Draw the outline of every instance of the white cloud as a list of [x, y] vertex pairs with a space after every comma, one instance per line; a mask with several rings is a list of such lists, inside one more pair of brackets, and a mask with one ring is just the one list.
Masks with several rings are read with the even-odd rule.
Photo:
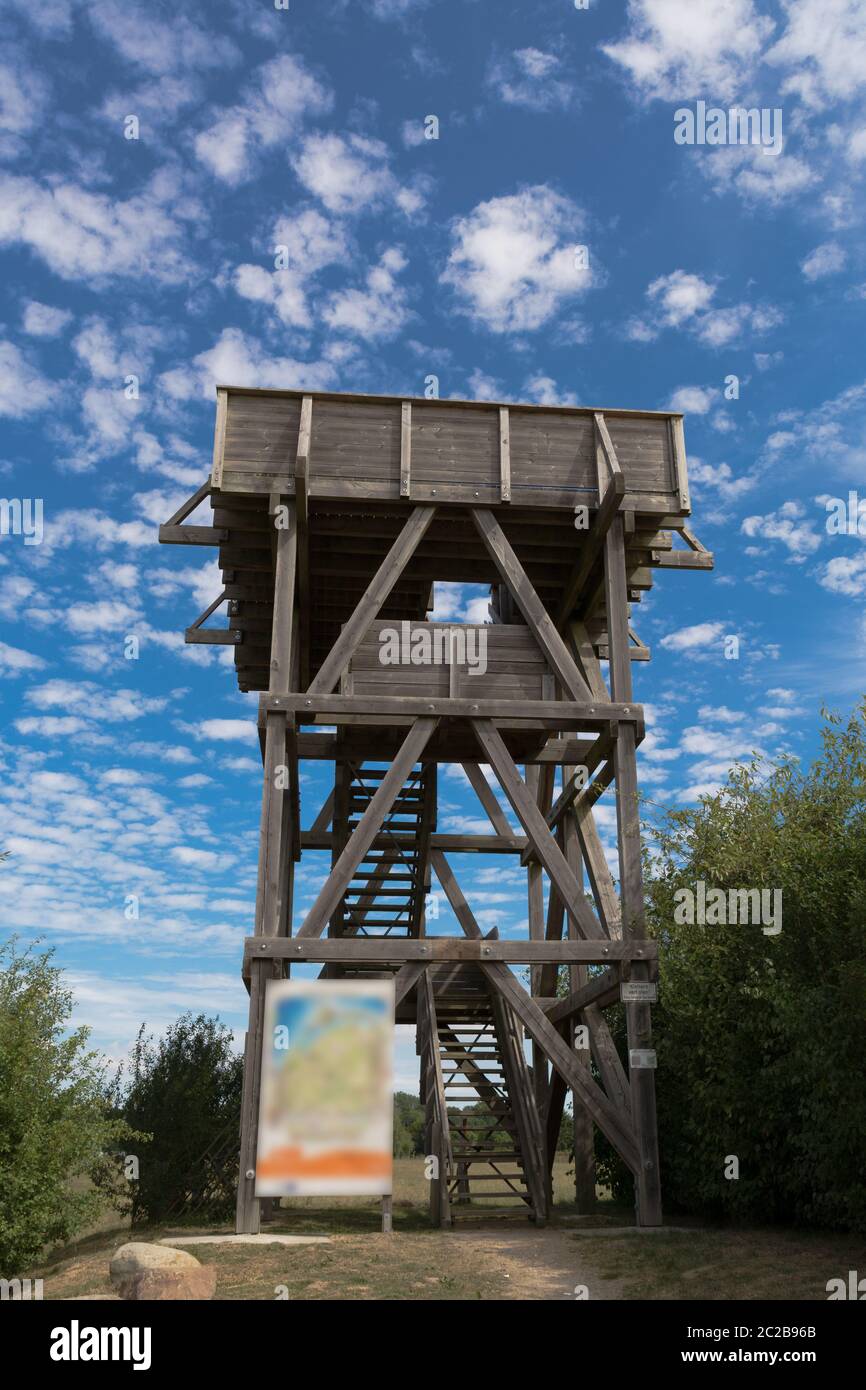
[[183, 866], [195, 869], [215, 869], [223, 862], [221, 854], [211, 851], [206, 851], [186, 846], [174, 846], [171, 850], [172, 857]]
[[845, 251], [838, 243], [829, 242], [816, 247], [800, 264], [800, 269], [807, 280], [812, 281], [840, 271], [844, 268], [847, 259]]
[[151, 277], [163, 283], [174, 284], [184, 281], [189, 269], [181, 249], [182, 228], [169, 209], [180, 191], [173, 177], [164, 172], [154, 177], [144, 191], [124, 201], [114, 201], [103, 193], [93, 193], [71, 182], [58, 182], [47, 188], [30, 177], [0, 176], [0, 244], [26, 244], [54, 272], [66, 280], [80, 279], [97, 284], [118, 276]]
[[770, 206], [779, 206], [799, 196], [819, 181], [819, 175], [804, 159], [786, 152], [769, 157], [760, 145], [730, 145], [716, 148], [701, 160], [701, 168], [717, 193], [736, 192], [749, 204], [765, 203]]
[[174, 400], [189, 400], [199, 396], [212, 401], [216, 384], [221, 383], [236, 386], [321, 390], [333, 389], [337, 375], [335, 361], [305, 362], [292, 358], [276, 356], [258, 341], [238, 328], [225, 328], [212, 348], [197, 354], [189, 368], [176, 368], [162, 374], [159, 379], [160, 387]]
[[700, 707], [698, 713], [701, 720], [708, 723], [741, 723], [744, 717], [741, 711], [732, 710], [724, 705], [716, 707], [704, 705]]
[[663, 649], [681, 652], [689, 652], [718, 646], [725, 632], [725, 626], [719, 622], [706, 622], [683, 628], [662, 637], [659, 644]]
[[322, 202], [326, 209], [334, 214], [347, 215], [378, 208], [389, 202], [395, 202], [408, 217], [418, 212], [424, 201], [418, 189], [400, 185], [390, 168], [388, 147], [381, 141], [355, 134], [344, 136], [333, 133], [313, 133], [304, 138], [292, 162], [296, 175], [307, 190]]
[[522, 389], [522, 394], [524, 398], [542, 405], [558, 405], [575, 406], [579, 403], [576, 393], [560, 388], [551, 376], [539, 372], [525, 379]]
[[256, 737], [256, 726], [254, 720], [210, 718], [202, 721], [197, 725], [191, 727], [190, 731], [200, 738], [219, 742], [240, 740], [249, 741]]
[[476, 367], [468, 378], [470, 399], [481, 400], [504, 400], [504, 389], [499, 381]]
[[866, 380], [841, 390], [838, 395], [807, 412], [792, 410], [776, 421], [789, 427], [773, 431], [765, 443], [765, 454], [774, 465], [786, 454], [794, 454], [796, 462], [819, 465], [823, 476], [831, 466], [841, 475], [859, 483], [866, 467], [866, 449], [863, 432], [864, 409], [866, 405]]
[[268, 61], [258, 71], [239, 104], [216, 112], [210, 126], [195, 137], [194, 147], [197, 157], [220, 179], [233, 187], [252, 177], [255, 171], [255, 157], [258, 152], [294, 138], [308, 116], [324, 114], [330, 110], [334, 96], [306, 68], [301, 60], [288, 54], [283, 54]]
[[783, 93], [794, 92], [807, 106], [820, 107], [832, 101], [846, 101], [854, 97], [866, 81], [866, 11], [860, 0], [822, 0], [821, 6], [805, 5], [796, 0], [782, 0], [782, 8], [787, 20], [785, 32], [765, 55], [765, 61], [789, 70], [782, 87]]
[[683, 386], [678, 388], [672, 393], [667, 406], [667, 410], [689, 414], [703, 415], [707, 413], [718, 398], [720, 393], [716, 388], [693, 386]]
[[85, 720], [74, 716], [30, 716], [16, 719], [14, 723], [18, 732], [27, 737], [35, 736], [50, 740], [61, 737], [68, 737], [86, 732], [90, 726]]
[[330, 220], [314, 209], [306, 209], [294, 217], [285, 217], [276, 223], [273, 234], [274, 255], [277, 247], [287, 263], [283, 269], [270, 270], [261, 265], [242, 264], [234, 271], [234, 287], [242, 297], [268, 304], [283, 322], [300, 327], [310, 327], [311, 315], [307, 295], [319, 271], [332, 264], [347, 263], [351, 254], [345, 230], [339, 223]]
[[53, 338], [58, 336], [73, 318], [72, 312], [29, 299], [25, 304], [22, 325], [24, 330], [28, 335], [41, 338]]
[[789, 552], [789, 560], [793, 563], [802, 563], [821, 545], [821, 537], [815, 533], [811, 519], [804, 520], [805, 510], [800, 503], [794, 500], [788, 500], [776, 511], [763, 516], [757, 515], [745, 517], [740, 528], [746, 536], [779, 541]]
[[41, 374], [38, 368], [30, 363], [15, 344], [7, 340], [0, 340], [0, 415], [15, 418], [22, 418], [48, 408], [57, 397], [58, 387]]
[[709, 464], [694, 456], [690, 456], [688, 463], [689, 482], [699, 489], [706, 487], [715, 489], [724, 501], [732, 501], [754, 488], [758, 479], [752, 474], [735, 476], [728, 463]]
[[678, 269], [651, 282], [646, 293], [653, 310], [648, 319], [632, 318], [626, 326], [626, 336], [635, 341], [652, 341], [658, 334], [658, 314], [661, 327], [684, 328], [710, 347], [725, 346], [741, 337], [749, 329], [758, 333], [767, 331], [782, 321], [781, 312], [772, 305], [742, 303], [721, 307], [712, 305], [718, 287], [699, 275]]
[[139, 121], [140, 138], [147, 139], [152, 129], [174, 121], [183, 108], [201, 104], [201, 83], [190, 72], [182, 75], [165, 75], [146, 81], [132, 89], [124, 88], [107, 95], [101, 107], [101, 114], [121, 131], [128, 115], [135, 115]]
[[94, 602], [84, 603], [80, 602], [71, 604], [64, 610], [64, 621], [70, 631], [81, 636], [92, 636], [97, 633], [122, 632], [126, 633], [132, 629], [139, 615], [138, 610], [125, 602], [115, 600], [103, 599]]
[[669, 100], [694, 98], [727, 99], [738, 95], [760, 57], [761, 47], [773, 28], [772, 21], [760, 15], [752, 0], [718, 0], [711, 4], [697, 4], [692, 0], [628, 0], [628, 30], [624, 38], [615, 43], [602, 45], [602, 51], [627, 73], [641, 98]]
[[26, 693], [26, 700], [41, 712], [62, 710], [69, 715], [110, 722], [126, 722], [139, 719], [148, 714], [162, 712], [169, 702], [167, 698], [144, 696], [141, 691], [129, 689], [109, 690], [89, 681], [77, 682], [56, 678], [40, 686], [32, 686]]
[[715, 286], [698, 275], [678, 269], [669, 274], [660, 276], [649, 285], [646, 293], [649, 300], [657, 305], [662, 314], [663, 322], [668, 326], [678, 327], [697, 313], [707, 308], [715, 293]]
[[10, 645], [0, 642], [0, 677], [13, 677], [28, 672], [44, 669], [46, 663], [41, 657]]
[[556, 55], [530, 46], [493, 61], [487, 74], [487, 84], [504, 103], [538, 111], [567, 108], [572, 98], [574, 89], [561, 76], [561, 59]]
[[543, 184], [523, 189], [515, 195], [493, 198], [477, 205], [469, 215], [455, 219], [452, 225], [452, 247], [446, 267], [440, 279], [455, 290], [461, 312], [497, 333], [535, 330], [553, 318], [562, 306], [594, 285], [594, 272], [575, 254], [585, 227], [585, 216], [573, 202]]
[[49, 85], [39, 73], [27, 68], [20, 59], [16, 64], [0, 62], [0, 154], [8, 158], [15, 158], [24, 148], [22, 137], [41, 122], [49, 97]]
[[334, 330], [356, 335], [370, 341], [391, 339], [399, 332], [408, 318], [409, 312], [405, 287], [397, 283], [396, 277], [408, 264], [399, 248], [392, 247], [384, 252], [378, 265], [369, 271], [364, 289], [347, 289], [333, 293], [322, 310], [324, 321]]
[[212, 25], [198, 27], [185, 15], [176, 12], [164, 19], [149, 5], [138, 5], [129, 0], [90, 0], [87, 9], [88, 19], [100, 33], [113, 44], [127, 62], [155, 74], [181, 72], [191, 69], [210, 69], [234, 63], [240, 59], [239, 50], [232, 40], [215, 32]]
[[[46, 518], [43, 550], [49, 553], [79, 543], [104, 551], [119, 545], [128, 545], [136, 548], [156, 544], [158, 540], [156, 524], [148, 526], [138, 520], [121, 521], [97, 510], [89, 509], [68, 509], [57, 512], [50, 512]], [[172, 513], [170, 509], [159, 518], [163, 520]], [[175, 509], [184, 498], [179, 497], [175, 504]]]
[[829, 591], [852, 597], [862, 597], [866, 591], [866, 555], [860, 554], [849, 557], [840, 556], [829, 561], [819, 578], [820, 585]]

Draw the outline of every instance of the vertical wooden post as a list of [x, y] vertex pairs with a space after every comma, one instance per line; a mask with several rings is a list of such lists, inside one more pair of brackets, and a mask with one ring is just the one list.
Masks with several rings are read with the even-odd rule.
[[[538, 858], [532, 857], [527, 866], [528, 906], [528, 927], [530, 939], [542, 941], [545, 936], [543, 875], [542, 866]], [[543, 1114], [547, 1091], [547, 1062], [544, 1052], [534, 1041], [531, 1048], [533, 1088], [539, 1112]], [[541, 804], [543, 792], [541, 769], [538, 765], [528, 765], [525, 770], [525, 778], [527, 786], [537, 804]], [[538, 995], [541, 968], [533, 964], [530, 968], [530, 991], [533, 996]]]
[[[277, 935], [282, 924], [288, 932], [292, 927], [283, 907], [290, 894], [289, 875], [294, 866], [286, 845], [290, 827], [283, 807], [287, 799], [287, 715], [277, 712], [267, 715], [260, 834], [259, 868], [254, 931], [258, 935]], [[263, 1044], [266, 981], [274, 973], [272, 961], [251, 961], [249, 1018], [244, 1057], [244, 1074], [241, 1109], [240, 1159], [236, 1214], [236, 1230], [240, 1234], [257, 1234], [261, 1221], [260, 1203], [255, 1194], [255, 1173]], [[286, 524], [276, 526], [275, 579], [270, 671], [270, 694], [287, 694], [290, 688], [293, 639], [297, 553], [297, 530], [294, 504], [289, 503], [274, 516]]]
[[[577, 1092], [572, 1091], [575, 1205], [579, 1214], [590, 1214], [595, 1210], [596, 1194], [595, 1189], [596, 1183], [594, 1149], [594, 1131], [591, 1117]], [[583, 864], [574, 814], [569, 811], [563, 819], [563, 847], [566, 859], [579, 881], [583, 882]], [[588, 977], [587, 967], [578, 964], [569, 966], [569, 988], [572, 993], [586, 984]], [[589, 1050], [585, 1053], [576, 1053], [577, 1060], [585, 1064], [587, 1071], [591, 1071]], [[566, 765], [563, 769], [563, 786], [567, 784], [576, 769]], [[578, 936], [570, 913], [568, 919], [568, 936], [574, 939]], [[572, 1020], [569, 1031], [569, 1039], [573, 1047], [575, 1027], [580, 1023], [579, 1017]]]
[[[642, 872], [634, 725], [621, 723], [614, 754], [622, 924], [624, 938], [644, 939], [646, 935]], [[623, 516], [616, 516], [605, 539], [605, 580], [611, 696], [614, 701], [628, 703], [632, 698], [628, 629], [628, 605]], [[640, 1157], [640, 1171], [636, 1181], [637, 1224], [645, 1226], [661, 1225], [662, 1217], [654, 1072], [648, 1068], [631, 1068], [630, 1079], [633, 1125]], [[629, 1004], [625, 1006], [629, 1050], [651, 1048], [651, 1013], [649, 1004]], [[636, 981], [649, 979], [649, 966], [635, 961], [631, 975]]]
[[[456, 1164], [457, 1180], [457, 1202], [461, 1204], [468, 1204], [470, 1200], [469, 1171], [469, 1164], [457, 1158]], [[459, 1127], [461, 1138], [461, 1147], [463, 1151], [467, 1150], [469, 1137], [465, 1115], [460, 1118]]]

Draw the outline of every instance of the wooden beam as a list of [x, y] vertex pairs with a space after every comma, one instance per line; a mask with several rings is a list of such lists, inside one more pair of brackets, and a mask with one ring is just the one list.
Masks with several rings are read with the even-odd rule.
[[548, 663], [563, 687], [574, 701], [589, 700], [591, 695], [567, 648], [513, 549], [491, 511], [477, 508], [471, 510], [472, 519], [486, 548], [525, 619]]
[[622, 939], [622, 924], [620, 906], [613, 879], [595, 822], [591, 802], [582, 797], [577, 799], [574, 808], [575, 823], [583, 859], [599, 917], [611, 939]]
[[322, 806], [311, 827], [310, 833], [315, 834], [323, 831], [327, 831], [331, 824], [333, 815], [335, 796], [334, 789], [331, 789]]
[[[581, 1103], [579, 1094], [573, 1092], [573, 1154], [575, 1201], [578, 1212], [586, 1214], [595, 1210], [596, 1194], [595, 1146], [592, 1119]], [[565, 817], [559, 832], [564, 855], [579, 881], [583, 885], [583, 864], [575, 826], [571, 817]], [[589, 1051], [577, 1051], [574, 1047], [574, 1019], [564, 1025], [564, 1037], [578, 1061], [591, 1077], [591, 1059]], [[588, 972], [586, 965], [575, 963], [568, 967], [568, 980], [570, 992], [579, 989], [587, 982]], [[568, 935], [573, 940], [579, 932], [573, 918], [568, 919]], [[606, 1086], [608, 1097], [617, 1100]], [[563, 768], [563, 777], [571, 769]], [[625, 1112], [630, 1113], [626, 1105]]]
[[625, 485], [619, 473], [609, 483], [591, 526], [583, 541], [579, 558], [565, 587], [556, 618], [556, 628], [562, 632], [577, 610], [589, 608], [584, 601], [584, 593], [593, 570], [602, 552], [605, 538], [614, 518], [618, 513], [625, 496]]
[[571, 993], [564, 999], [553, 1001], [549, 1006], [545, 1006], [546, 1015], [553, 1024], [558, 1024], [574, 1016], [593, 1004], [597, 1004], [602, 1008], [619, 1000], [620, 981], [618, 976], [613, 969], [607, 969], [600, 974], [589, 979], [586, 984]]
[[462, 767], [472, 787], [475, 791], [497, 835], [507, 838], [511, 838], [514, 832], [503, 812], [497, 799], [477, 762], [463, 762]]
[[395, 1004], [399, 1005], [405, 997], [417, 984], [428, 968], [428, 963], [424, 961], [412, 961], [404, 964], [398, 971], [394, 977], [395, 989]]
[[510, 430], [509, 408], [501, 405], [499, 412], [500, 424], [500, 502], [505, 503], [511, 502]]
[[166, 524], [160, 524], [158, 536], [160, 543], [193, 545], [194, 546], [209, 546], [218, 545], [227, 540], [228, 536], [228, 531], [222, 528], [198, 525], [192, 526]]
[[433, 719], [419, 719], [411, 728], [398, 754], [391, 765], [328, 877], [298, 933], [300, 937], [318, 937], [341, 899], [355, 870], [364, 858], [392, 805], [399, 793], [409, 772], [423, 750], [438, 722]]
[[412, 431], [412, 406], [411, 401], [403, 401], [401, 408], [401, 445], [400, 468], [400, 496], [409, 498], [411, 486], [411, 453]]
[[559, 1071], [568, 1086], [579, 1094], [582, 1102], [600, 1128], [633, 1172], [638, 1172], [639, 1157], [629, 1117], [608, 1098], [587, 1075], [586, 1071], [546, 1015], [535, 1003], [504, 963], [489, 964], [481, 962], [481, 970], [516, 1012], [531, 1038], [538, 1042], [553, 1066]]
[[[624, 938], [642, 942], [646, 936], [644, 910], [638, 794], [634, 732], [622, 725], [614, 753], [622, 925]], [[635, 1171], [639, 1225], [661, 1225], [662, 1217], [654, 1072], [649, 1068], [636, 1068], [631, 1075], [632, 1121], [640, 1156], [639, 1166]], [[611, 692], [614, 700], [632, 698], [631, 666], [628, 654], [628, 621], [625, 543], [622, 520], [618, 518], [605, 543], [605, 592], [610, 653], [609, 667]], [[627, 1004], [625, 1008], [629, 1051], [651, 1049], [651, 1012], [649, 1004]], [[635, 966], [634, 980], [649, 980], [648, 967]]]
[[300, 649], [300, 686], [305, 689], [309, 680], [310, 656], [310, 578], [309, 523], [310, 461], [313, 399], [311, 395], [304, 395], [301, 402], [298, 442], [294, 467], [296, 520], [298, 539], [298, 582]]
[[435, 515], [436, 506], [419, 506], [413, 510], [400, 533], [358, 603], [352, 615], [345, 624], [332, 649], [309, 688], [308, 693], [328, 695], [333, 689], [351, 660], [352, 656], [399, 578]]
[[[399, 730], [383, 728], [354, 730], [350, 742], [345, 735], [322, 732], [302, 732], [298, 734], [298, 752], [301, 760], [336, 762], [346, 761], [355, 763], [369, 759], [387, 757], [400, 746]], [[592, 746], [592, 740], [548, 738], [538, 746], [521, 753], [521, 761], [530, 764], [582, 763]], [[468, 734], [472, 741], [473, 755], [477, 747], [474, 737]]]
[[[436, 833], [431, 836], [431, 847], [448, 852], [495, 854], [520, 854], [526, 847], [527, 841], [524, 836], [499, 837], [492, 835], [468, 835]], [[389, 831], [386, 835], [378, 836], [374, 839], [372, 847], [376, 848], [390, 845], [408, 849], [414, 849], [416, 842], [414, 834], [401, 834]], [[301, 833], [301, 844], [304, 849], [326, 850], [332, 848], [332, 836], [330, 831], [314, 832], [310, 830]]]
[[283, 596], [283, 602], [274, 604], [271, 641], [269, 693], [273, 695], [288, 693], [291, 683], [292, 619], [285, 616], [293, 611], [298, 554], [298, 534], [296, 506], [287, 502], [284, 514], [286, 525], [276, 529], [275, 590]]
[[531, 844], [562, 898], [568, 911], [576, 918], [584, 935], [591, 940], [605, 938], [605, 934], [586, 901], [582, 889], [550, 831], [544, 817], [533, 800], [513, 763], [500, 735], [491, 722], [486, 720], [473, 720], [473, 727], [488, 761], [493, 768], [514, 811], [524, 828]]
[[[487, 953], [495, 945], [486, 941], [482, 944], [480, 928], [444, 856], [440, 855], [434, 860], [437, 875], [467, 938], [463, 948], [471, 946], [480, 952], [479, 963], [486, 976], [520, 1017], [533, 1039], [567, 1083], [571, 1085], [608, 1137], [633, 1169], [634, 1163], [620, 1145], [633, 1146], [633, 1139], [628, 1130], [627, 1114], [611, 1104], [612, 1115], [607, 1113], [603, 1097], [589, 1075], [542, 1011], [519, 984], [504, 963], [488, 964], [490, 957]], [[566, 943], [522, 943], [522, 949], [530, 951], [538, 946], [555, 944], [561, 948], [584, 948], [588, 943], [571, 941]], [[502, 948], [517, 943], [494, 943]], [[616, 1132], [619, 1142], [613, 1136], [612, 1130]]]
[[589, 686], [593, 699], [603, 701], [609, 700], [610, 696], [600, 669], [599, 662], [585, 624], [581, 621], [574, 620], [568, 624], [570, 640], [585, 679]]
[[172, 515], [165, 524], [168, 527], [173, 527], [178, 525], [200, 505], [210, 494], [212, 486], [209, 478], [187, 499], [181, 505]]
[[[319, 937], [299, 932], [294, 938], [248, 937], [245, 942], [246, 959], [295, 960], [301, 962], [335, 961], [403, 964], [408, 961], [425, 961], [432, 963], [480, 964], [486, 962], [502, 962], [513, 964], [550, 962], [594, 964], [623, 961], [651, 961], [657, 959], [656, 943], [599, 942], [580, 939], [557, 941], [500, 940], [484, 938], [471, 939], [455, 936], [395, 937]], [[437, 874], [459, 921], [469, 907], [464, 898], [460, 912], [452, 893], [452, 880], [442, 876], [437, 866]]]
[[565, 729], [605, 730], [611, 722], [623, 722], [643, 726], [643, 713], [640, 705], [611, 703], [603, 704], [549, 700], [452, 699], [447, 697], [340, 695], [310, 691], [277, 698], [268, 692], [260, 695], [259, 712], [274, 710], [296, 712], [300, 721], [310, 723], [317, 717], [326, 717], [329, 723], [340, 722], [339, 716], [387, 716], [381, 723], [389, 723], [392, 716], [408, 718], [439, 717], [497, 720], [511, 728], [525, 728], [539, 731]]

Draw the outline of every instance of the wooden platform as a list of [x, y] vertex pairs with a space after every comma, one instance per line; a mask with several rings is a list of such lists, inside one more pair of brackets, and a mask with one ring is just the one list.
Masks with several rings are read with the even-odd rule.
[[[233, 644], [240, 689], [267, 690], [274, 582], [274, 503], [294, 498], [298, 517], [303, 669], [311, 679], [418, 504], [435, 504], [436, 512], [378, 614], [382, 622], [424, 621], [432, 608], [434, 580], [491, 586], [501, 579], [494, 557], [473, 524], [466, 504], [490, 509], [560, 631], [571, 618], [583, 618], [598, 656], [607, 654], [601, 547], [606, 526], [618, 511], [628, 519], [626, 560], [630, 601], [637, 604], [659, 568], [712, 568], [712, 559], [686, 528], [689, 503], [682, 416], [673, 414], [254, 390], [219, 387], [212, 477], [202, 494], [210, 496], [214, 523], [208, 527], [184, 526], [175, 518], [161, 529], [161, 540], [218, 547], [229, 626], [216, 635], [206, 626], [188, 631], [188, 640]], [[647, 659], [650, 653], [634, 639], [634, 659]]]

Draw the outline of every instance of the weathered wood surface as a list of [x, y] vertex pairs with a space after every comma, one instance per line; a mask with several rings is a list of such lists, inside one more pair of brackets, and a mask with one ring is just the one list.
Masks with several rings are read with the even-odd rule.
[[248, 937], [245, 942], [246, 959], [295, 960], [299, 962], [339, 960], [347, 962], [364, 961], [400, 964], [410, 961], [472, 963], [493, 962], [520, 963], [557, 962], [604, 963], [614, 961], [653, 961], [657, 959], [657, 948], [654, 942], [637, 943], [583, 940], [539, 941], [474, 940], [448, 936], [360, 938], [320, 938], [298, 934], [292, 938]]
[[[310, 447], [315, 469], [315, 493], [322, 497], [374, 496], [389, 499], [430, 500], [572, 507], [595, 494], [595, 411], [589, 409], [315, 393]], [[292, 490], [303, 393], [227, 388], [219, 390], [225, 404], [215, 443], [215, 474], [223, 491], [243, 493]], [[679, 416], [671, 413], [605, 411], [603, 417], [634, 502], [650, 511], [676, 513], [682, 510], [682, 476], [677, 457]]]
[[[190, 642], [232, 646], [240, 689], [265, 691], [258, 710], [264, 774], [256, 932], [244, 945], [244, 972], [251, 994], [243, 1102], [239, 1230], [256, 1230], [260, 1214], [248, 1171], [254, 1162], [265, 983], [299, 963], [320, 962], [323, 976], [395, 976], [398, 1019], [418, 1021], [428, 1150], [441, 1160], [441, 1177], [431, 1188], [434, 1220], [450, 1221], [449, 1185], [474, 1192], [471, 1155], [453, 1177], [446, 1090], [489, 1089], [484, 1058], [499, 1059], [508, 1077], [502, 1119], [514, 1141], [534, 1215], [545, 1219], [551, 1157], [568, 1088], [575, 1094], [577, 1202], [593, 1204], [593, 1124], [601, 1128], [635, 1174], [639, 1223], [656, 1225], [661, 1216], [653, 1072], [624, 1070], [601, 1010], [618, 999], [622, 979], [650, 980], [657, 969], [657, 945], [645, 938], [635, 754], [644, 733], [643, 711], [632, 699], [631, 662], [650, 655], [631, 625], [631, 611], [660, 570], [709, 570], [713, 559], [686, 525], [689, 503], [682, 419], [676, 414], [219, 387], [212, 475], [162, 527], [160, 539], [185, 546], [218, 545], [223, 590], [187, 631]], [[528, 870], [528, 941], [485, 938], [445, 856], [451, 852], [513, 854]], [[439, 834], [436, 824], [436, 763], [462, 762], [493, 833]], [[490, 624], [466, 626], [431, 622], [439, 580], [490, 586]], [[291, 938], [293, 868], [303, 848], [330, 852], [331, 868], [296, 937]], [[307, 831], [301, 831], [298, 760], [334, 761], [336, 785]], [[428, 936], [425, 902], [434, 868], [464, 936]], [[617, 811], [619, 882], [614, 884], [592, 810], [611, 785]], [[414, 662], [415, 639], [459, 626], [464, 644], [457, 660]], [[649, 1005], [626, 1004], [629, 1045], [651, 1046]], [[405, 646], [396, 665], [381, 660], [384, 628], [397, 628]], [[488, 762], [520, 827], [513, 826], [481, 770]], [[189, 525], [196, 508], [210, 498], [213, 525]], [[587, 1026], [592, 1055], [573, 1048], [576, 1025]], [[568, 969], [569, 997], [554, 998], [561, 968]], [[531, 992], [524, 990], [511, 966], [529, 965]], [[480, 1020], [480, 1033], [470, 1046], [459, 1031]], [[226, 602], [227, 627], [205, 626]], [[493, 1178], [516, 1192], [511, 1175], [494, 1167]], [[274, 776], [284, 763], [290, 768], [288, 788]], [[609, 689], [598, 662], [609, 661]], [[329, 732], [298, 732], [317, 723]]]

